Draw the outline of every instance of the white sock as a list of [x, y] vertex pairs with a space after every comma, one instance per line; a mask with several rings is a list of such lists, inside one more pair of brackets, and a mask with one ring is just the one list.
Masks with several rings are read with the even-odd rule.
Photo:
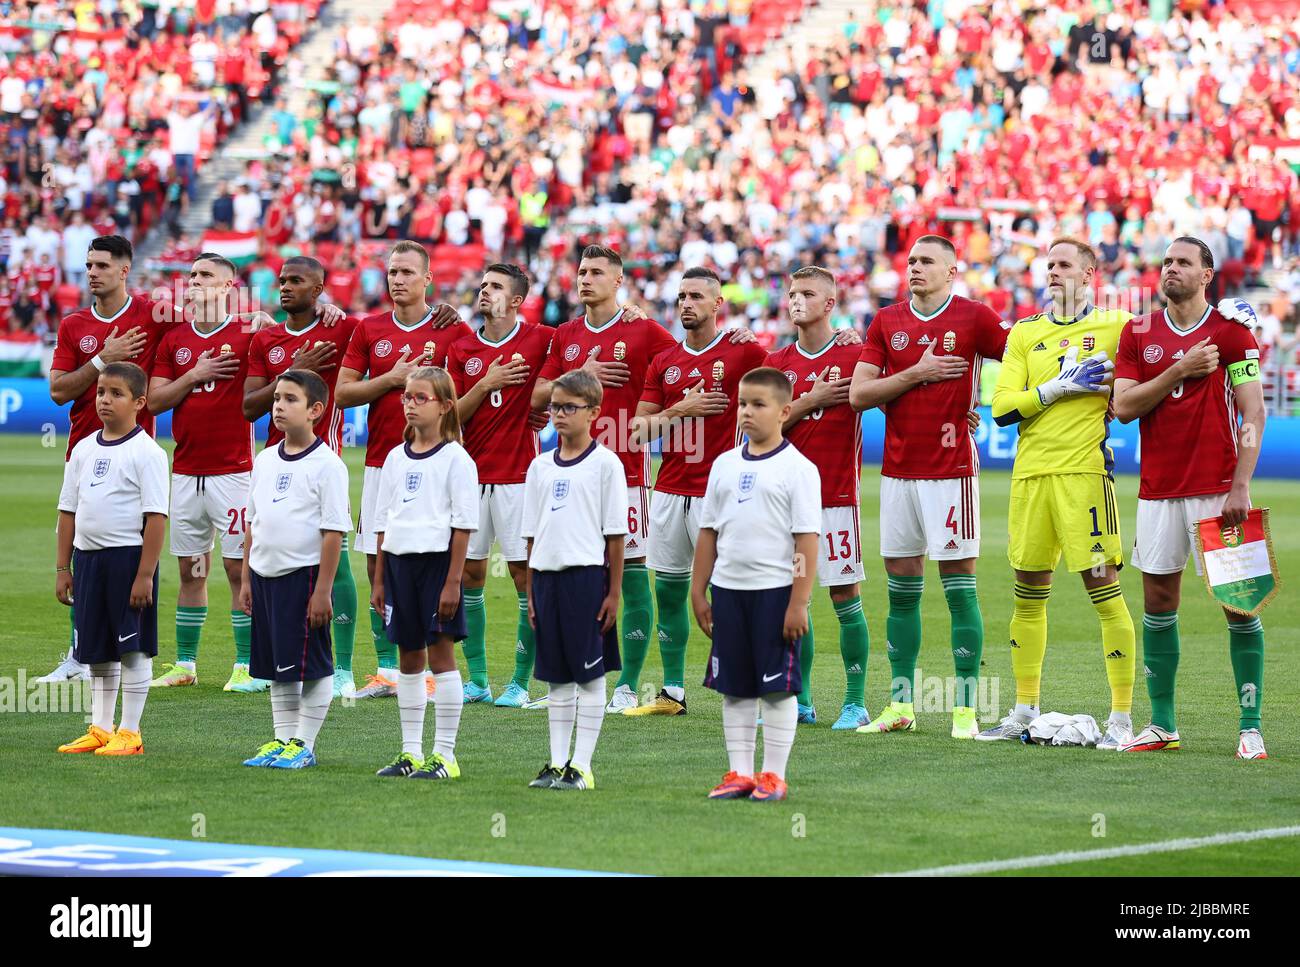
[[1132, 726], [1130, 713], [1119, 712], [1112, 710], [1108, 719], [1108, 723], [1115, 723], [1125, 725], [1131, 730]]
[[270, 687], [274, 734], [277, 741], [287, 744], [297, 733], [300, 718], [302, 682], [291, 683], [272, 681]]
[[729, 762], [729, 770], [743, 776], [753, 776], [754, 770], [758, 709], [758, 698], [739, 698], [723, 696], [723, 714], [724, 736]]
[[795, 735], [797, 720], [797, 697], [788, 693], [774, 693], [780, 697], [766, 696], [761, 697], [764, 720], [763, 732], [764, 750], [762, 771], [773, 773], [784, 780], [786, 768]]
[[598, 740], [605, 712], [606, 696], [606, 681], [603, 676], [589, 682], [577, 685], [576, 734], [571, 762], [574, 767], [586, 771], [590, 770], [592, 757]]
[[120, 728], [138, 733], [140, 729], [140, 722], [153, 675], [153, 659], [138, 650], [125, 653], [122, 657], [121, 689], [122, 705]]
[[676, 686], [664, 686], [663, 689], [667, 695], [677, 701], [684, 701], [684, 687]]
[[570, 741], [576, 716], [577, 687], [573, 682], [559, 684], [549, 683], [548, 721], [549, 725], [551, 766], [562, 769], [568, 761]]
[[333, 676], [303, 683], [298, 727], [294, 737], [301, 739], [309, 750], [314, 750], [315, 741], [327, 715], [333, 696]]
[[448, 761], [455, 761], [454, 750], [464, 703], [463, 681], [458, 668], [451, 671], [440, 673], [434, 676], [436, 687], [434, 698], [435, 710], [435, 734], [433, 751]]
[[1038, 706], [1028, 705], [1021, 703], [1017, 703], [1014, 712], [1015, 717], [1020, 721], [1027, 724], [1040, 715], [1040, 711]]
[[192, 660], [179, 660], [175, 663], [178, 668], [183, 668], [192, 673], [196, 673], [196, 662]]
[[398, 672], [397, 678], [398, 701], [403, 747], [403, 751], [413, 755], [418, 759], [423, 759], [423, 733], [426, 703], [425, 676], [423, 672], [408, 674]]
[[121, 662], [105, 662], [91, 665], [92, 685], [92, 724], [111, 734], [114, 730], [114, 721], [121, 674]]

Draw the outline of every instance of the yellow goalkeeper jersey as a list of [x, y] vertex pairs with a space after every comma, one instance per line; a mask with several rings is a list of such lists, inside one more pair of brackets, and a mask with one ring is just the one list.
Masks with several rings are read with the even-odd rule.
[[1108, 429], [1106, 416], [1109, 394], [1091, 394], [1067, 397], [1045, 408], [1035, 388], [1059, 375], [1062, 358], [1073, 345], [1080, 360], [1102, 350], [1114, 361], [1122, 328], [1134, 316], [1124, 310], [1102, 310], [1092, 306], [1071, 320], [1057, 319], [1049, 310], [1018, 321], [1010, 331], [993, 398], [993, 416], [1000, 425], [1019, 421], [1019, 441], [1013, 469], [1013, 480], [1053, 474], [1084, 473], [1109, 474], [1113, 471], [1113, 454], [1107, 445]]

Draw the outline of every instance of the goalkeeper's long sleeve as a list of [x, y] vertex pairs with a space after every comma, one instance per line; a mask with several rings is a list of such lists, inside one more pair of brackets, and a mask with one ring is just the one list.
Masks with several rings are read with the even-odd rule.
[[1027, 388], [1027, 367], [1024, 347], [1013, 328], [1005, 350], [992, 401], [992, 413], [995, 423], [1000, 426], [1007, 426], [1035, 416], [1047, 408], [1035, 388]]

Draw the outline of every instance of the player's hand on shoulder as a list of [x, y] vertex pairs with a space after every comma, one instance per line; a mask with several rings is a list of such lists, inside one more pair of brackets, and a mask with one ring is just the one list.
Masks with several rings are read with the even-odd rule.
[[248, 316], [247, 331], [254, 333], [277, 325], [275, 319], [264, 311], [258, 310], [253, 312]]
[[854, 328], [836, 328], [834, 335], [834, 341], [837, 346], [860, 345], [863, 341], [860, 333]]
[[650, 318], [643, 308], [636, 304], [632, 303], [626, 303], [621, 306], [622, 320], [630, 322], [645, 320]]
[[612, 361], [606, 362], [599, 359], [600, 347], [596, 346], [590, 351], [587, 360], [581, 368], [597, 378], [604, 387], [619, 387], [625, 384], [630, 380], [631, 372], [630, 367], [623, 361]]
[[729, 337], [730, 342], [737, 345], [757, 342], [757, 336], [749, 329], [744, 327], [729, 327], [725, 331]]
[[342, 322], [346, 317], [346, 313], [339, 307], [330, 303], [317, 304], [316, 311], [316, 318], [327, 328], [331, 328]]
[[141, 576], [137, 575], [132, 584], [130, 592], [130, 607], [134, 609], [143, 609], [152, 605], [153, 599], [152, 576]]
[[454, 325], [461, 321], [458, 311], [452, 305], [441, 303], [432, 307], [433, 313], [431, 323], [435, 329], [439, 329]]
[[918, 361], [911, 369], [912, 373], [920, 382], [925, 383], [955, 379], [964, 376], [970, 365], [963, 357], [950, 355], [938, 355], [935, 351], [935, 344], [931, 343]]
[[134, 326], [125, 333], [118, 335], [118, 328], [114, 327], [104, 342], [103, 348], [99, 354], [102, 361], [108, 363], [128, 360], [138, 355], [145, 347], [148, 337], [139, 327]]
[[1224, 298], [1215, 306], [1220, 315], [1231, 321], [1237, 322], [1245, 326], [1253, 332], [1254, 328], [1258, 325], [1258, 318], [1252, 306], [1244, 300], [1239, 298]]
[[1219, 353], [1216, 345], [1207, 337], [1192, 347], [1176, 365], [1179, 369], [1183, 378], [1201, 378], [1209, 375], [1219, 368]]

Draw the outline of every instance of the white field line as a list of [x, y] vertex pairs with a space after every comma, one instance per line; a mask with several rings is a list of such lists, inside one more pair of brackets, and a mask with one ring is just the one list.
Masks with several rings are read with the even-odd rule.
[[943, 866], [877, 874], [890, 877], [949, 876], [972, 875], [1096, 861], [1122, 857], [1181, 851], [1262, 840], [1300, 836], [1300, 825], [1248, 831], [1241, 831], [1092, 850], [1070, 851], [1027, 856], [1009, 859]]

